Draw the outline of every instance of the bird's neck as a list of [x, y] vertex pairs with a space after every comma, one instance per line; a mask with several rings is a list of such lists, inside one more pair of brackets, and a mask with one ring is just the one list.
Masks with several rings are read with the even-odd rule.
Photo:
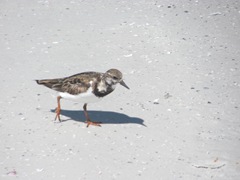
[[103, 97], [109, 94], [115, 89], [116, 85], [112, 84], [108, 84], [108, 82], [104, 80], [101, 80], [100, 82], [96, 84], [97, 88], [96, 87], [93, 93], [97, 96], [100, 97]]

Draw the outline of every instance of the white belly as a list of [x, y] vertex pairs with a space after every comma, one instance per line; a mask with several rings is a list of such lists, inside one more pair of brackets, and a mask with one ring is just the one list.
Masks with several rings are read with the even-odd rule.
[[77, 102], [84, 103], [91, 103], [100, 101], [103, 98], [96, 97], [92, 92], [92, 88], [89, 88], [87, 92], [76, 95], [72, 95], [66, 92], [60, 92], [59, 94], [62, 98], [70, 100]]

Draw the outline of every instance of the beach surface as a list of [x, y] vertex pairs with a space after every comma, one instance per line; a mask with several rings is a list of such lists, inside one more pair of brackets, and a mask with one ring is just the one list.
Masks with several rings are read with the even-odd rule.
[[[240, 4], [239, 0], [200, 1], [140, 0], [136, 1], [116, 0], [87, 1], [41, 0], [0, 0], [0, 33], [1, 39], [0, 64], [0, 138], [0, 179], [37, 180], [67, 179], [72, 180], [110, 180], [114, 179], [121, 180], [131, 179], [150, 180], [182, 179], [187, 180], [238, 180], [240, 176], [240, 71]], [[104, 72], [112, 68], [118, 68], [123, 74], [125, 83], [129, 86], [130, 90], [118, 85], [115, 91], [99, 102], [88, 105], [89, 113], [92, 120], [103, 122], [102, 127], [86, 127], [83, 111], [83, 105], [63, 99], [61, 117], [63, 122], [54, 121], [57, 102], [57, 92], [36, 84], [35, 79], [60, 78], [87, 71]]]

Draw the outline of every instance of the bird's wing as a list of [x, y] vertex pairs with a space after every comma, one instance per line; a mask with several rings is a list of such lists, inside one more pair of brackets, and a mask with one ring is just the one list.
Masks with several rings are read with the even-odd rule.
[[87, 73], [82, 73], [71, 76], [63, 79], [62, 83], [61, 81], [61, 86], [57, 85], [54, 87], [52, 88], [58, 91], [65, 92], [70, 93], [68, 94], [76, 95], [87, 91], [90, 86], [93, 85], [93, 86], [95, 85], [97, 80], [100, 78], [101, 74], [99, 73], [89, 72], [85, 72]]
[[92, 72], [83, 72], [85, 73], [81, 73], [70, 76], [65, 78], [51, 79], [36, 80], [37, 83], [41, 85], [43, 85], [54, 90], [61, 92], [66, 92], [70, 94], [75, 95], [85, 92], [86, 92], [91, 85], [94, 87], [96, 85], [97, 81], [101, 79], [102, 73]]

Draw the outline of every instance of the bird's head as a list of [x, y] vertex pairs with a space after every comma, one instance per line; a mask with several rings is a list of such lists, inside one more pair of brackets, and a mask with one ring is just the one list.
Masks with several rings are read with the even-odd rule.
[[125, 87], [125, 88], [129, 89], [129, 88], [125, 83], [123, 80], [123, 78], [122, 74], [119, 70], [115, 69], [111, 69], [107, 71], [104, 75], [106, 82], [111, 85], [116, 85], [118, 83]]

